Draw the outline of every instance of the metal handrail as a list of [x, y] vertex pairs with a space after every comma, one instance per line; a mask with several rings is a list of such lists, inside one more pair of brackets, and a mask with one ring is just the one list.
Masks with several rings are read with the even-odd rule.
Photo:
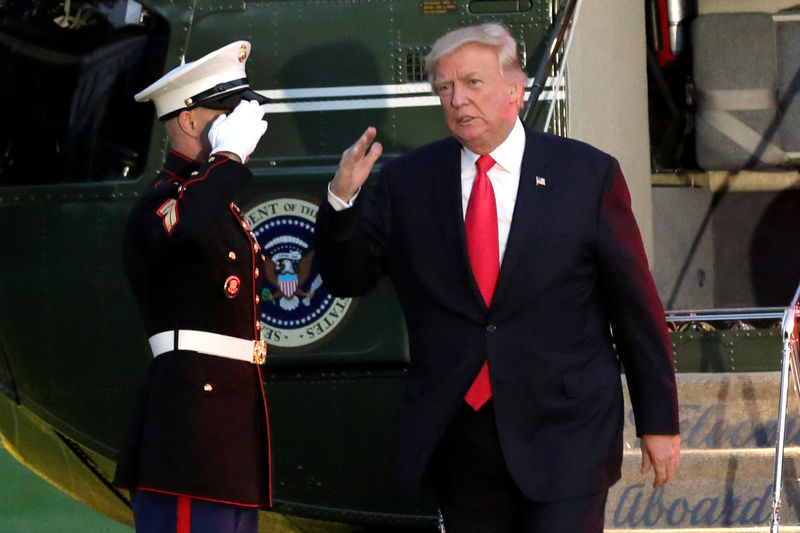
[[665, 312], [666, 318], [668, 322], [722, 321], [739, 320], [781, 319], [784, 315], [784, 309], [776, 307], [766, 307], [762, 308], [731, 308], [709, 309], [685, 310], [671, 310]]
[[791, 372], [794, 376], [795, 382], [795, 391], [800, 395], [800, 382], [798, 360], [800, 356], [798, 349], [798, 316], [800, 312], [800, 284], [791, 303], [785, 310], [781, 326], [783, 345], [783, 353], [781, 375], [779, 409], [774, 476], [771, 526], [770, 533], [778, 533], [779, 529], [782, 485], [782, 478], [788, 396], [789, 376]]
[[547, 74], [550, 70], [560, 49], [563, 38], [572, 19], [573, 14], [578, 0], [567, 0], [567, 2], [558, 14], [553, 25], [546, 52], [542, 58], [534, 75], [534, 79], [531, 91], [527, 100], [521, 111], [520, 116], [521, 121], [531, 127], [534, 115], [530, 115], [544, 89], [545, 83], [548, 76]]

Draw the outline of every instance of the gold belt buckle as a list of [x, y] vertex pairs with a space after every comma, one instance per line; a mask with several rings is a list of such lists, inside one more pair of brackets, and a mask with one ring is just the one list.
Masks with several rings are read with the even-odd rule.
[[265, 363], [267, 358], [267, 345], [266, 341], [259, 340], [254, 341], [253, 354], [253, 363], [256, 364], [261, 365]]

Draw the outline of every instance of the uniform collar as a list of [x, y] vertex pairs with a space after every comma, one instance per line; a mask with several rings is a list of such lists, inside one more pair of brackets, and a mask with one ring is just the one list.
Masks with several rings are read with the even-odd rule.
[[162, 169], [168, 174], [178, 177], [184, 178], [190, 175], [191, 172], [197, 170], [201, 166], [200, 163], [174, 150], [170, 149], [167, 155]]

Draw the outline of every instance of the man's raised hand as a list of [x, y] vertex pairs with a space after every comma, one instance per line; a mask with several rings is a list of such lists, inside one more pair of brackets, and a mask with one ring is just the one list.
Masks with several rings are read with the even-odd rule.
[[382, 145], [378, 142], [374, 142], [377, 132], [376, 128], [369, 126], [359, 139], [349, 148], [343, 152], [337, 171], [330, 185], [331, 192], [347, 203], [356, 194], [367, 179], [375, 163], [382, 153]]

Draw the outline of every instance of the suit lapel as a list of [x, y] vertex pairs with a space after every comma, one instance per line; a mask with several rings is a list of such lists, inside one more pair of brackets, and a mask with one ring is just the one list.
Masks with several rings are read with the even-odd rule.
[[461, 170], [461, 145], [454, 139], [450, 138], [451, 142], [446, 143], [440, 157], [436, 158], [435, 173], [431, 180], [435, 185], [434, 194], [441, 208], [437, 217], [440, 227], [443, 245], [446, 249], [447, 253], [453, 264], [455, 274], [461, 278], [466, 286], [470, 288], [476, 301], [485, 309], [485, 305], [472, 272], [467, 250], [462, 201]]
[[[547, 169], [552, 159], [537, 149], [536, 134], [526, 128], [526, 143], [520, 173], [520, 182], [505, 253], [493, 299], [493, 305], [502, 302], [509, 290], [513, 290], [513, 277], [520, 258], [536, 241], [536, 233], [541, 226], [538, 220], [541, 211], [536, 207], [547, 200]], [[476, 303], [485, 309], [485, 304], [472, 272], [467, 250], [461, 195], [460, 143], [451, 138], [451, 142], [447, 142], [431, 168], [435, 169], [431, 181], [434, 185], [434, 194], [442, 207], [437, 218], [441, 231], [442, 243], [453, 263], [455, 272], [471, 290]], [[537, 182], [537, 177], [545, 178], [545, 183]], [[526, 264], [528, 270], [532, 267]]]
[[[536, 134], [526, 128], [526, 143], [520, 173], [520, 181], [507, 243], [495, 292], [493, 302], [502, 301], [508, 291], [513, 289], [512, 282], [513, 275], [521, 257], [526, 250], [536, 243], [535, 235], [541, 226], [538, 220], [540, 213], [539, 205], [546, 201], [547, 193], [547, 167], [550, 163], [549, 157], [536, 150]], [[530, 269], [531, 265], [525, 264], [526, 269]], [[541, 183], [541, 177], [546, 181]]]

